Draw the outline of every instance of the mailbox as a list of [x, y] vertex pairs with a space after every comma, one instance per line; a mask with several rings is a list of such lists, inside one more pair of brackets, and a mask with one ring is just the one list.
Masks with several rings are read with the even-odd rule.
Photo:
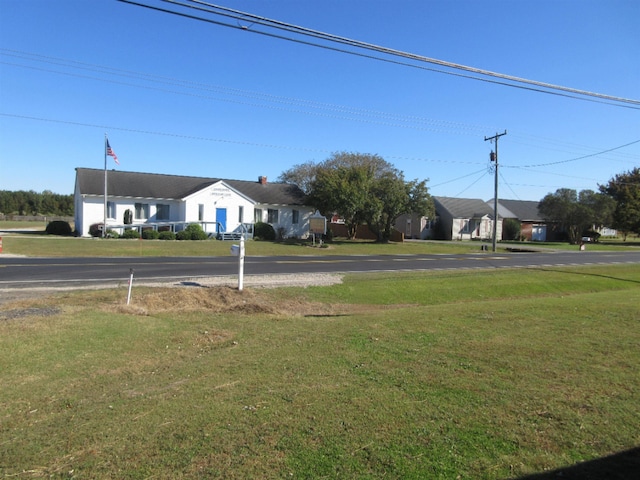
[[230, 249], [230, 252], [232, 256], [239, 256], [240, 254], [240, 246], [238, 245], [232, 245]]

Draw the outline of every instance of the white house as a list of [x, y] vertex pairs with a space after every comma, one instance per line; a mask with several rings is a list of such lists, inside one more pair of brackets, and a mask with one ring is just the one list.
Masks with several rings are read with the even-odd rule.
[[[494, 213], [492, 208], [485, 201], [478, 199], [468, 199], [433, 196], [437, 216], [441, 225], [442, 233], [447, 240], [487, 240], [492, 239], [493, 231]], [[502, 234], [502, 219], [498, 219], [496, 227], [497, 231], [497, 238], [501, 240]]]
[[[281, 183], [268, 183], [266, 177], [260, 176], [256, 182], [249, 181], [144, 173], [110, 170], [106, 172], [107, 182], [106, 228], [121, 231], [125, 228], [142, 228], [181, 230], [190, 223], [200, 224], [207, 233], [222, 238], [232, 238], [242, 233], [252, 236], [253, 226], [257, 221], [271, 224], [278, 235], [284, 238], [307, 238], [309, 229], [309, 218], [313, 213], [313, 209], [305, 205], [305, 196], [299, 188], [293, 185]], [[105, 171], [98, 169], [76, 168], [76, 179], [74, 196], [75, 208], [75, 226], [79, 235], [88, 237], [91, 225], [102, 225], [105, 217]], [[124, 218], [130, 213], [131, 219]]]

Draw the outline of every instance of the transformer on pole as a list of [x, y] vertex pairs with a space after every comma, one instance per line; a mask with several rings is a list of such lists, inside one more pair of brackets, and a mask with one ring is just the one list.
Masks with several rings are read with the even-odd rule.
[[496, 133], [494, 136], [484, 138], [485, 141], [489, 140], [491, 141], [495, 140], [495, 153], [493, 150], [490, 154], [490, 161], [495, 163], [494, 195], [494, 213], [492, 243], [492, 251], [496, 252], [497, 233], [498, 213], [498, 141], [499, 137], [508, 134], [506, 130], [501, 134]]

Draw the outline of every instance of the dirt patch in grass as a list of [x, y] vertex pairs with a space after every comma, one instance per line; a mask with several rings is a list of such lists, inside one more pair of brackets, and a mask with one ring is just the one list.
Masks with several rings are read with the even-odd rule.
[[[170, 312], [181, 313], [205, 311], [214, 314], [223, 314], [227, 313], [248, 315], [261, 314], [285, 316], [322, 317], [331, 317], [365, 313], [374, 310], [403, 308], [409, 305], [377, 305], [339, 304], [312, 302], [293, 296], [273, 296], [262, 284], [239, 291], [236, 287], [196, 284], [185, 285], [134, 287], [129, 305], [126, 304], [127, 291], [123, 288], [103, 290], [84, 290], [68, 291], [26, 299], [17, 299], [0, 305], [0, 321], [4, 319], [21, 319], [34, 316], [47, 316], [68, 313], [89, 307], [96, 308], [108, 313], [148, 316]], [[285, 286], [280, 284], [271, 286]]]
[[164, 312], [170, 312], [207, 311], [213, 313], [275, 314], [282, 313], [280, 307], [269, 303], [259, 291], [245, 290], [239, 291], [230, 287], [193, 287], [171, 288], [151, 288], [135, 293], [130, 305], [122, 304], [105, 304], [104, 308], [114, 312], [145, 315]]
[[201, 286], [189, 287], [145, 287], [134, 289], [129, 305], [126, 304], [126, 293], [123, 289], [75, 291], [29, 299], [22, 299], [0, 305], [0, 320], [58, 315], [88, 307], [97, 308], [108, 313], [148, 316], [170, 312], [180, 313], [204, 311], [214, 314], [230, 313], [251, 315], [258, 314], [295, 316], [314, 315], [331, 316], [341, 307], [292, 299], [275, 301], [264, 289], [259, 288], [240, 291], [235, 288], [224, 286], [205, 287]]
[[0, 320], [12, 320], [32, 316], [44, 317], [56, 315], [60, 313], [60, 309], [56, 307], [27, 307], [23, 308], [16, 308], [5, 310], [0, 311]]

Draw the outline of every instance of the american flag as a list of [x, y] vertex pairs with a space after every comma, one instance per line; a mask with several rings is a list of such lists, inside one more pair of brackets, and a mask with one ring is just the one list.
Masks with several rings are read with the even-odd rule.
[[106, 141], [106, 154], [109, 156], [113, 157], [114, 160], [117, 165], [119, 165], [119, 162], [117, 156], [110, 146], [108, 139]]

